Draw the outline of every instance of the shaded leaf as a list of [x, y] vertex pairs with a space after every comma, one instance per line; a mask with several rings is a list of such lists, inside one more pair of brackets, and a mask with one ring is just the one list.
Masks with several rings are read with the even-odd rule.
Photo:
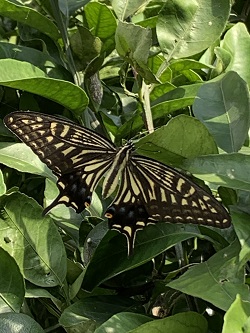
[[1, 0], [0, 5], [0, 11], [2, 16], [8, 17], [14, 20], [34, 28], [40, 31], [55, 40], [58, 40], [60, 37], [59, 31], [53, 22], [45, 16], [30, 7], [24, 6], [19, 3], [14, 2], [5, 0]]
[[70, 306], [65, 309], [61, 316], [59, 320], [60, 324], [66, 327], [72, 327], [76, 325], [82, 324], [86, 327], [98, 326], [107, 320], [116, 313], [121, 312], [128, 311], [130, 310], [135, 312], [137, 308], [141, 312], [143, 312], [143, 308], [139, 304], [139, 303], [129, 298], [117, 296], [118, 295], [104, 295], [102, 296], [97, 296], [87, 297], [82, 300], [76, 302]]
[[145, 323], [153, 320], [153, 318], [148, 317], [144, 315], [134, 313], [126, 312], [122, 312], [113, 316], [96, 329], [95, 333], [107, 333], [107, 332], [111, 326], [115, 333], [116, 332], [122, 333], [126, 333], [132, 330]]
[[163, 117], [169, 114], [169, 113], [192, 105], [199, 89], [202, 85], [201, 83], [191, 84], [193, 85], [182, 86], [175, 88], [168, 92], [163, 94], [163, 95], [152, 102], [152, 107], [151, 107], [153, 119], [155, 120], [159, 118]]
[[131, 23], [119, 22], [116, 31], [115, 39], [116, 43], [116, 49], [120, 56], [138, 71], [139, 74], [144, 78], [146, 82], [157, 83], [157, 81], [147, 65], [149, 55], [149, 51], [152, 43], [152, 33], [150, 29], [146, 29], [137, 25]]
[[247, 155], [239, 153], [230, 154], [210, 155], [197, 157], [192, 159], [188, 159], [184, 160], [181, 166], [183, 169], [187, 170], [198, 177], [209, 182], [219, 185], [230, 187], [234, 189], [250, 190], [250, 155]]
[[[0, 278], [0, 313], [12, 311], [19, 312], [23, 303], [24, 299], [25, 289], [23, 276], [21, 274], [18, 266], [15, 261], [7, 252], [0, 248], [0, 273], [1, 271]], [[5, 241], [8, 242], [8, 238], [6, 237]], [[1, 330], [1, 323], [0, 325], [0, 332]]]
[[169, 283], [168, 286], [190, 295], [201, 298], [211, 303], [217, 307], [225, 311], [228, 309], [234, 300], [237, 294], [241, 295], [243, 300], [250, 301], [250, 295], [248, 287], [244, 283], [244, 270], [239, 270], [238, 256], [240, 251], [240, 247], [238, 241], [232, 242], [232, 244], [218, 252], [205, 262], [193, 267], [189, 268], [189, 270], [176, 280]]
[[247, 85], [243, 79], [235, 72], [228, 72], [227, 74], [203, 85], [199, 90], [193, 105], [193, 111], [196, 117], [206, 126], [220, 148], [229, 153], [238, 151], [242, 146], [246, 139], [249, 127], [250, 113], [249, 94]]
[[97, 248], [87, 268], [83, 281], [83, 288], [88, 291], [92, 290], [102, 282], [120, 273], [136, 267], [143, 264], [179, 242], [194, 237], [207, 238], [201, 234], [198, 227], [194, 225], [180, 225], [164, 223], [158, 223], [157, 225], [149, 226], [142, 231], [139, 231], [136, 239], [134, 253], [132, 257], [127, 257], [127, 251], [126, 240], [124, 236], [114, 231], [109, 231], [104, 237]]

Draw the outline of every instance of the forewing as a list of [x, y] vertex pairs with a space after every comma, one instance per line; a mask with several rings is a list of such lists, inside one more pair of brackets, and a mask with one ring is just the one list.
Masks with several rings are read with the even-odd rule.
[[59, 203], [63, 203], [74, 208], [78, 213], [90, 204], [92, 192], [103, 175], [112, 163], [113, 158], [116, 152], [115, 146], [108, 140], [102, 136], [86, 128], [79, 126], [72, 122], [48, 115], [32, 112], [14, 112], [6, 116], [4, 120], [7, 127], [36, 153], [42, 161], [49, 167], [58, 178], [57, 184], [60, 192], [58, 196], [52, 204], [46, 208], [45, 213]]
[[106, 215], [109, 219], [110, 227], [121, 232], [127, 237], [128, 243], [128, 253], [130, 254], [133, 249], [135, 237], [137, 230], [145, 228], [148, 224], [160, 221], [175, 223], [184, 223], [201, 224], [223, 228], [229, 227], [231, 223], [230, 216], [217, 200], [200, 187], [176, 170], [154, 160], [140, 156], [132, 156], [128, 165], [124, 171], [120, 187], [114, 201], [108, 209]]

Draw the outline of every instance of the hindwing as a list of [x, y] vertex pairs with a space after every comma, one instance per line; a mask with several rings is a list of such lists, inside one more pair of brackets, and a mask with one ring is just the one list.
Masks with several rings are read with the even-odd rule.
[[129, 163], [123, 172], [120, 187], [114, 200], [106, 212], [106, 216], [109, 220], [110, 228], [117, 230], [126, 236], [128, 245], [128, 254], [131, 254], [133, 250], [135, 237], [138, 230], [143, 229], [149, 224], [154, 224], [160, 221], [175, 223], [185, 223], [200, 224], [224, 228], [229, 227], [231, 223], [230, 217], [227, 212], [220, 204], [217, 200], [200, 187], [176, 170], [152, 159], [140, 156], [131, 156]]

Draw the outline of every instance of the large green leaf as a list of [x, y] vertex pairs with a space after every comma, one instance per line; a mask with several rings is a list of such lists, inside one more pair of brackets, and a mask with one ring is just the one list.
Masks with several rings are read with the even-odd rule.
[[199, 90], [193, 105], [193, 111], [196, 117], [206, 126], [220, 148], [229, 153], [238, 151], [242, 146], [246, 139], [249, 127], [250, 113], [249, 94], [246, 82], [235, 72], [229, 72], [225, 75], [217, 78], [203, 85]]
[[205, 0], [191, 0], [187, 1], [177, 0], [168, 0], [159, 15], [156, 29], [159, 42], [161, 48], [167, 55], [168, 60], [175, 58], [187, 57], [200, 52], [210, 46], [222, 33], [226, 25], [230, 9], [230, 1], [228, 0], [209, 1]]
[[26, 144], [22, 143], [14, 143], [0, 142], [0, 157], [1, 163], [12, 168], [22, 172], [28, 172], [34, 174], [40, 175], [54, 180], [55, 178], [51, 171]]
[[56, 79], [50, 78], [40, 69], [27, 62], [10, 59], [0, 59], [0, 84], [4, 86], [27, 91], [45, 97], [65, 106], [75, 112], [82, 112], [88, 104], [88, 98], [84, 90], [70, 82]]
[[179, 116], [172, 118], [167, 125], [161, 127], [150, 134], [144, 137], [137, 142], [135, 144], [138, 153], [142, 154], [169, 164], [174, 164], [179, 161], [181, 161], [185, 158], [190, 158], [201, 155], [216, 154], [217, 152], [217, 148], [213, 138], [203, 124], [196, 119], [192, 117], [184, 115], [179, 115]]
[[104, 44], [102, 50], [103, 52], [112, 51], [114, 47], [115, 43], [114, 37], [117, 26], [117, 23], [114, 15], [107, 5], [96, 2], [90, 2], [84, 9], [87, 22], [90, 30], [93, 35], [100, 38]]
[[37, 285], [46, 287], [59, 285], [62, 286], [66, 275], [66, 255], [64, 245], [57, 229], [52, 220], [48, 217], [42, 217], [42, 208], [32, 199], [20, 193], [13, 193], [2, 197], [0, 203], [3, 214], [0, 218], [0, 246], [10, 254], [16, 261], [21, 271], [26, 279]]
[[249, 333], [250, 331], [250, 324], [249, 320], [250, 314], [250, 302], [244, 301], [242, 301], [241, 296], [237, 294], [235, 301], [233, 302], [225, 315], [224, 319], [224, 323], [222, 333], [237, 333], [235, 332], [244, 333]]
[[127, 257], [127, 247], [124, 235], [119, 234], [115, 231], [108, 232], [102, 240], [96, 250], [87, 268], [83, 281], [83, 288], [88, 291], [92, 290], [102, 282], [120, 273], [136, 267], [145, 263], [164, 251], [180, 242], [193, 237], [198, 237], [203, 239], [208, 237], [201, 235], [198, 227], [194, 225], [180, 225], [164, 223], [159, 223], [154, 226], [149, 226], [142, 231], [139, 231], [135, 243], [134, 253], [131, 257]]
[[219, 185], [230, 187], [234, 189], [240, 189], [250, 191], [250, 155], [243, 154], [239, 153], [233, 153], [231, 154], [210, 155], [197, 157], [192, 159], [188, 159], [184, 160], [181, 166], [183, 169], [187, 170], [198, 177], [209, 182]]
[[243, 300], [250, 301], [250, 294], [248, 288], [244, 283], [244, 269], [239, 269], [238, 257], [240, 250], [240, 246], [238, 241], [234, 241], [232, 244], [218, 252], [205, 262], [193, 267], [189, 268], [189, 270], [176, 280], [173, 281], [168, 284], [169, 287], [179, 290], [184, 293], [201, 298], [211, 303], [217, 307], [226, 311], [230, 306], [234, 300], [237, 294], [240, 294]]
[[9, 332], [14, 333], [24, 333], [31, 332], [40, 333], [44, 333], [44, 331], [40, 325], [32, 318], [28, 315], [20, 313], [21, 314], [13, 313], [1, 313], [0, 316], [0, 333], [5, 333]]
[[47, 77], [58, 79], [72, 81], [72, 75], [60, 64], [52, 57], [46, 53], [40, 51], [32, 48], [20, 45], [16, 45], [5, 42], [0, 42], [0, 59], [13, 59], [21, 61], [30, 63], [39, 68], [49, 76]]
[[249, 65], [250, 39], [249, 33], [244, 23], [238, 23], [227, 31], [221, 44], [221, 48], [222, 48], [228, 52], [230, 56], [230, 62], [225, 71], [236, 71], [247, 83], [250, 87], [250, 73], [247, 69]]
[[97, 296], [87, 297], [74, 303], [66, 308], [62, 314], [59, 321], [61, 325], [67, 328], [73, 327], [77, 325], [82, 325], [82, 332], [86, 330], [90, 327], [98, 326], [107, 320], [116, 313], [125, 311], [132, 310], [140, 312], [144, 312], [142, 307], [139, 303], [134, 300], [130, 298], [113, 295], [104, 295], [102, 296]]

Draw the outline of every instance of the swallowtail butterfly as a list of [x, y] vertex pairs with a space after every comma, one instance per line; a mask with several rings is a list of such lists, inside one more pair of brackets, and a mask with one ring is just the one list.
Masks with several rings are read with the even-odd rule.
[[108, 219], [110, 229], [115, 229], [126, 236], [129, 256], [133, 251], [136, 232], [150, 224], [154, 224], [160, 221], [176, 223], [185, 223], [200, 224], [222, 228], [230, 227], [230, 216], [217, 200], [200, 187], [176, 170], [153, 159], [137, 155], [131, 141], [119, 148], [107, 139], [91, 130], [69, 121], [52, 116], [33, 112], [16, 112], [9, 113], [4, 120], [7, 127], [37, 154], [40, 159], [49, 167], [58, 178], [57, 183], [59, 194], [55, 200], [43, 211], [47, 213], [58, 204], [64, 204], [73, 208], [78, 214], [90, 205], [93, 192], [100, 180], [104, 178], [102, 189], [103, 198], [111, 196], [113, 192], [117, 190], [113, 201], [107, 210], [105, 215]]

